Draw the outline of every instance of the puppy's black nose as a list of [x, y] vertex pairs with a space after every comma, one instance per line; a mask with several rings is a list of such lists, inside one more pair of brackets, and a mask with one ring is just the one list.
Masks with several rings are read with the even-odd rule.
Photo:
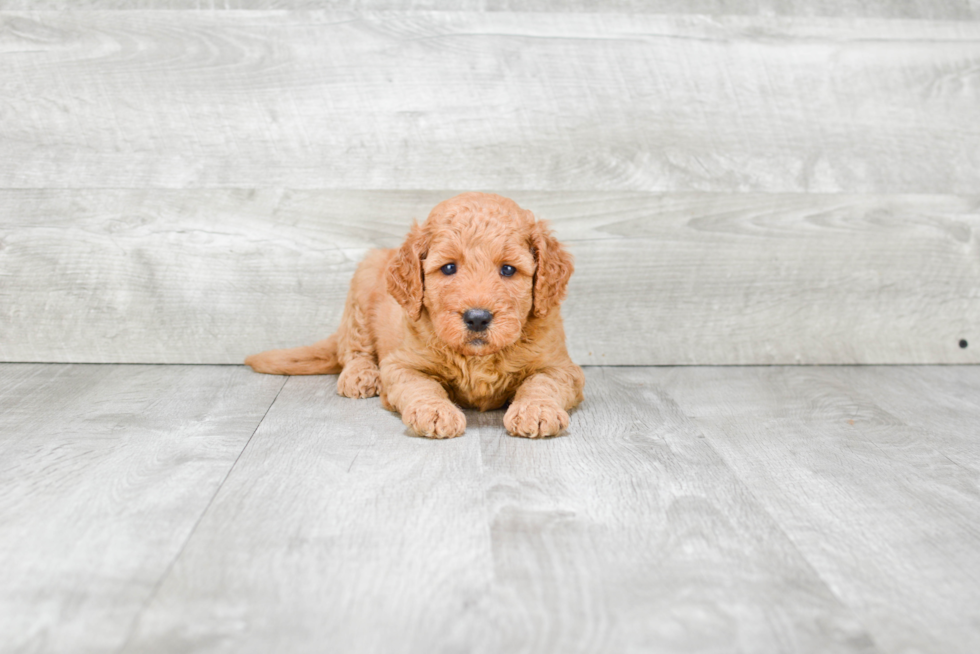
[[484, 309], [470, 309], [463, 313], [463, 320], [466, 325], [468, 330], [476, 332], [481, 332], [487, 329], [493, 317], [492, 313]]

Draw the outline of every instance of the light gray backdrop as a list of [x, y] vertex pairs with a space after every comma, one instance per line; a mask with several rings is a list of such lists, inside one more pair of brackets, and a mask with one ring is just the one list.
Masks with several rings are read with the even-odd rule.
[[976, 2], [708, 2], [434, 2], [356, 2], [318, 3], [295, 1], [0, 1], [0, 361], [235, 363], [252, 351], [312, 342], [336, 328], [352, 268], [369, 247], [392, 247], [436, 202], [465, 189], [508, 194], [555, 226], [578, 260], [565, 313], [572, 356], [581, 364], [980, 363], [980, 5]]

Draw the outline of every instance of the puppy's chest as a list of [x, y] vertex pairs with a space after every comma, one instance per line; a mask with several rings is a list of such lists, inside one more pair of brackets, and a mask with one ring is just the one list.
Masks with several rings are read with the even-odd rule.
[[522, 379], [518, 372], [506, 370], [501, 362], [492, 357], [477, 359], [466, 359], [456, 362], [451, 367], [452, 375], [445, 380], [454, 401], [459, 404], [483, 410], [498, 408], [513, 396]]

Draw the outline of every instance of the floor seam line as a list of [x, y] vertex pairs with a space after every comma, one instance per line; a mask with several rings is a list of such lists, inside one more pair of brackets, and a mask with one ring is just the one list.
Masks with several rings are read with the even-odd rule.
[[756, 492], [738, 472], [733, 464], [715, 445], [709, 430], [704, 428], [699, 419], [685, 412], [680, 402], [673, 397], [666, 388], [658, 384], [657, 388], [701, 435], [708, 447], [727, 468], [740, 487], [747, 495], [762, 514], [767, 517], [813, 574], [840, 605], [850, 613], [861, 627], [874, 648], [875, 652], [884, 652], [867, 622], [863, 618], [858, 620], [856, 608], [844, 599], [824, 576], [813, 561], [803, 551], [800, 545], [783, 524], [763, 502]]
[[183, 554], [188, 544], [193, 537], [202, 521], [209, 511], [218, 495], [271, 410], [290, 378], [287, 376], [261, 418], [212, 495], [177, 551], [160, 576], [134, 617], [123, 641], [115, 653], [120, 654], [126, 650], [135, 634], [137, 626], [148, 608], [157, 595], [164, 582], [171, 574], [176, 563]]

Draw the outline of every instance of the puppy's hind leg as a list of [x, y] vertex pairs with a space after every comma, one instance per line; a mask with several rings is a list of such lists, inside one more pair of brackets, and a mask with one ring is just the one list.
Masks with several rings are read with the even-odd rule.
[[269, 374], [295, 375], [335, 374], [341, 371], [341, 365], [339, 357], [338, 334], [335, 334], [312, 345], [286, 349], [272, 350], [249, 356], [245, 360], [245, 364], [251, 367], [257, 372]]
[[337, 391], [339, 395], [352, 398], [367, 398], [377, 396], [381, 390], [380, 375], [375, 348], [366, 316], [357, 303], [352, 289], [345, 307], [341, 328], [338, 333], [342, 335], [342, 350], [341, 359], [343, 367], [337, 382]]
[[340, 373], [337, 383], [337, 394], [353, 398], [364, 398], [376, 396], [380, 393], [381, 386], [375, 345], [367, 317], [361, 306], [361, 302], [371, 302], [370, 295], [362, 292], [370, 287], [370, 280], [365, 281], [365, 275], [372, 271], [362, 263], [355, 275], [350, 288], [339, 328], [335, 334], [312, 345], [289, 349], [269, 351], [247, 357], [245, 363], [258, 372], [289, 375], [331, 374]]

